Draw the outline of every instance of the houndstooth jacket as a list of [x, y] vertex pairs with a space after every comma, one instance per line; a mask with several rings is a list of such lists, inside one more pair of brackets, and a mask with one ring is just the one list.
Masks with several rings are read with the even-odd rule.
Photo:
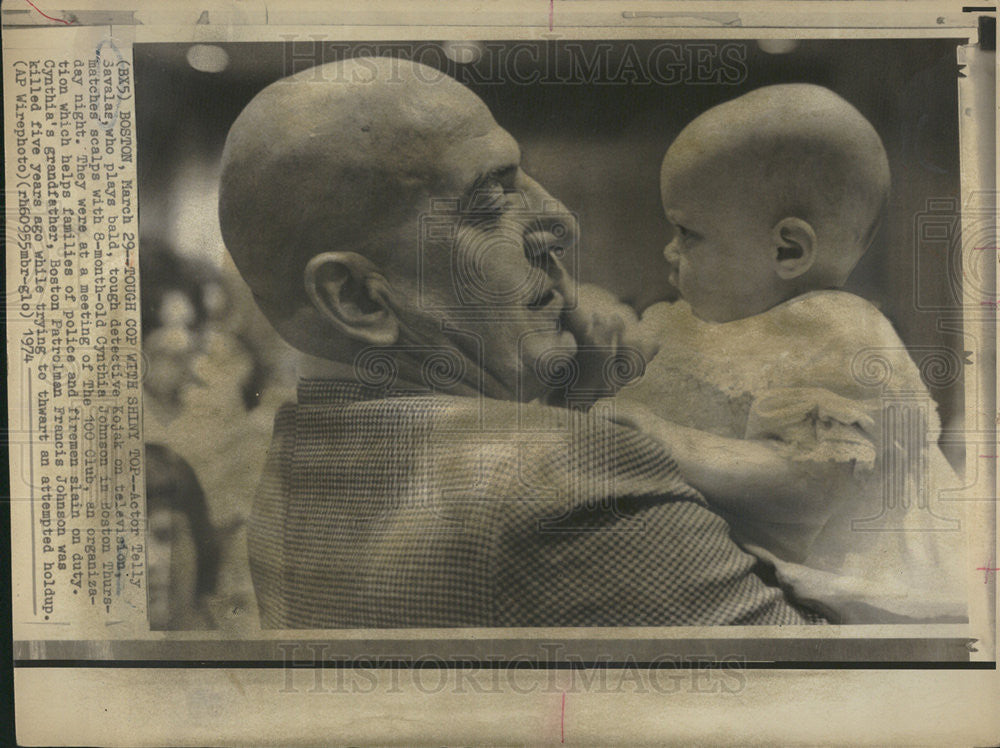
[[671, 458], [647, 437], [602, 419], [566, 409], [480, 398], [390, 393], [336, 380], [301, 380], [296, 405], [286, 405], [276, 416], [273, 440], [255, 502], [250, 535], [250, 560], [264, 627], [271, 628], [800, 624], [819, 620], [789, 604], [781, 593], [753, 573], [755, 560], [731, 540], [727, 526], [680, 477]]

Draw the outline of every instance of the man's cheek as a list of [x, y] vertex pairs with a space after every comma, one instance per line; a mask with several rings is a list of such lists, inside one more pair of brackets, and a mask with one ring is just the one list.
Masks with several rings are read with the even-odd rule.
[[510, 257], [512, 253], [504, 246], [496, 244], [491, 247], [485, 243], [468, 245], [453, 268], [455, 284], [461, 288], [464, 295], [478, 304], [501, 307], [515, 305], [523, 294], [524, 273], [512, 266]]

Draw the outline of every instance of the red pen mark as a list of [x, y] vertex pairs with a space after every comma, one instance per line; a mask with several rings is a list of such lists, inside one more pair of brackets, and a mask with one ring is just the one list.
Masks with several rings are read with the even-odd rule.
[[1000, 571], [1000, 567], [992, 567], [991, 564], [995, 561], [991, 560], [986, 566], [982, 567], [977, 567], [977, 571], [978, 570], [984, 571], [984, 584], [988, 584], [990, 576], [990, 573], [994, 573]]
[[554, 0], [550, 0], [549, 15], [549, 31], [553, 31], [554, 4]]
[[993, 454], [983, 454], [979, 455], [980, 458], [984, 458], [997, 459], [999, 455]]
[[977, 251], [984, 251], [988, 250], [993, 251], [997, 250], [999, 248], [992, 246], [985, 246], [981, 247], [975, 247], [974, 249]]
[[71, 25], [70, 21], [63, 19], [57, 18], [50, 16], [42, 11], [30, 0], [24, 0], [41, 15], [45, 18], [49, 20], [67, 25]]
[[561, 721], [560, 728], [561, 738], [560, 742], [564, 744], [564, 729], [565, 707], [566, 696], [565, 692], [562, 693], [561, 716]]

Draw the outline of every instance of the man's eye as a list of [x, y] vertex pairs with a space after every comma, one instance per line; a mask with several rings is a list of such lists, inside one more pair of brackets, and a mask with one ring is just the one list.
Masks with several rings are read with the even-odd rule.
[[469, 209], [476, 212], [484, 212], [489, 213], [496, 212], [504, 207], [506, 200], [506, 191], [503, 185], [495, 179], [491, 179], [478, 187], [473, 194]]

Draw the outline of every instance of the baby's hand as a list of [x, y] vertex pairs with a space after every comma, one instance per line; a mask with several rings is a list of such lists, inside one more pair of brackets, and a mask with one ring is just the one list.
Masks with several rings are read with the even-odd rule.
[[580, 284], [568, 299], [572, 308], [565, 315], [566, 327], [572, 332], [581, 346], [617, 349], [623, 347], [633, 348], [640, 353], [647, 362], [655, 355], [659, 346], [658, 341], [647, 335], [641, 335], [638, 316], [632, 307], [622, 302], [609, 291], [595, 284]]
[[580, 373], [576, 388], [580, 391], [591, 391], [598, 395], [611, 395], [620, 388], [641, 376], [648, 362], [658, 350], [658, 341], [648, 335], [641, 335], [638, 317], [633, 309], [620, 301], [607, 290], [593, 284], [581, 284], [569, 299], [571, 307], [564, 315], [564, 321], [568, 330], [573, 333], [578, 345], [576, 358]]

